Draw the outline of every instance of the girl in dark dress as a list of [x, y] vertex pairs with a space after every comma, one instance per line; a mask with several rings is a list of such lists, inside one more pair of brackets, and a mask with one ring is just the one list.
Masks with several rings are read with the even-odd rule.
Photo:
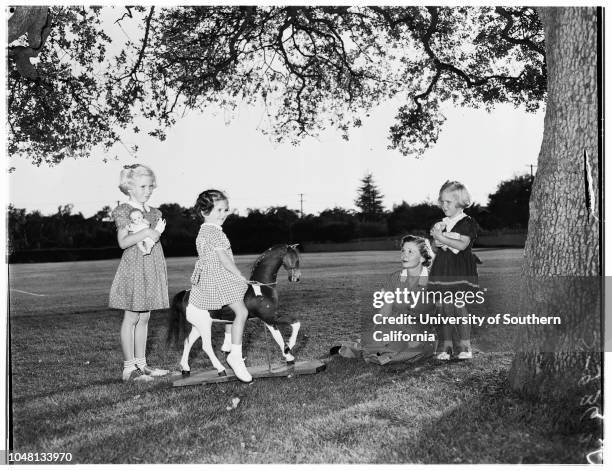
[[[446, 181], [440, 190], [438, 202], [446, 217], [434, 225], [430, 233], [433, 237], [437, 252], [431, 269], [429, 281], [429, 291], [452, 292], [457, 293], [478, 290], [477, 259], [473, 254], [472, 249], [477, 233], [478, 226], [475, 220], [464, 213], [463, 209], [471, 205], [471, 197], [465, 186], [459, 182], [453, 181]], [[455, 325], [443, 324], [441, 330], [438, 345], [442, 348], [436, 355], [437, 360], [448, 361], [453, 354], [453, 344], [452, 335]], [[472, 352], [470, 340], [470, 324], [458, 324], [459, 344], [456, 358], [460, 360], [468, 360], [472, 358]], [[467, 307], [457, 307], [454, 302], [436, 304], [438, 312], [449, 317], [468, 317]]]

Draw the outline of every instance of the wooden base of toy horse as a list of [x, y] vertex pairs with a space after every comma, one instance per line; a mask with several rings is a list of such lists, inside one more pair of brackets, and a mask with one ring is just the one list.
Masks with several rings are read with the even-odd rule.
[[[261, 378], [281, 377], [316, 374], [326, 369], [326, 364], [317, 360], [309, 360], [307, 361], [298, 361], [293, 365], [280, 365], [269, 368], [267, 365], [250, 367], [247, 368], [254, 379]], [[227, 368], [227, 376], [221, 376], [214, 370], [197, 373], [185, 378], [173, 382], [173, 386], [177, 387], [203, 384], [220, 383], [238, 380], [231, 370]]]

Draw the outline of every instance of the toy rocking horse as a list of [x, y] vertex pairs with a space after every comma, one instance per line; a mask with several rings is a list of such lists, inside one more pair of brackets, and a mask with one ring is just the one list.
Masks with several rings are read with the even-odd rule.
[[[297, 244], [291, 245], [280, 244], [267, 249], [255, 262], [251, 272], [249, 286], [245, 294], [244, 301], [249, 313], [249, 318], [258, 318], [262, 320], [281, 349], [282, 354], [288, 365], [292, 365], [294, 361], [292, 350], [296, 343], [300, 323], [294, 316], [287, 314], [281, 315], [278, 310], [278, 293], [276, 287], [277, 272], [282, 265], [289, 273], [288, 278], [290, 282], [298, 282], [301, 275], [299, 265], [300, 261], [299, 254], [296, 248]], [[211, 310], [210, 315], [206, 322], [206, 332], [200, 332], [193, 324], [187, 336], [187, 330], [190, 324], [186, 317], [186, 310], [189, 300], [190, 290], [182, 290], [173, 299], [169, 315], [168, 342], [174, 341], [178, 345], [182, 340], [184, 347], [182, 357], [180, 362], [183, 378], [190, 376], [188, 360], [190, 350], [198, 337], [202, 336], [202, 347], [220, 376], [226, 376], [225, 368], [216, 356], [213, 350], [211, 340], [211, 327], [213, 322], [220, 322], [231, 323], [234, 318], [234, 312], [227, 306], [217, 310]], [[289, 341], [285, 343], [278, 326], [283, 324], [290, 325], [292, 330]], [[222, 351], [229, 352], [229, 346], [223, 345]]]

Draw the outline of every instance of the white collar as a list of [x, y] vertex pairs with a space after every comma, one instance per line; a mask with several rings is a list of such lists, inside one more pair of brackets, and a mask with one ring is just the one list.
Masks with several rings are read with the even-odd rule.
[[143, 211], [148, 212], [150, 211], [150, 207], [145, 203], [142, 203], [142, 205], [139, 205], [138, 203], [131, 201], [133, 200], [129, 200], [128, 199], [127, 204], [135, 208], [141, 210], [145, 210]]
[[466, 217], [467, 216], [462, 209], [459, 213], [452, 217], [447, 217], [443, 218], [443, 220], [446, 224], [446, 231], [449, 232], [453, 229], [457, 222]]
[[[426, 286], [427, 284], [429, 273], [428, 269], [426, 267], [422, 267], [419, 277], [418, 285], [421, 286]], [[402, 268], [400, 275], [402, 281], [406, 280], [408, 276], [408, 269], [406, 268]]]
[[201, 224], [203, 225], [207, 225], [216, 227], [222, 230], [222, 227], [219, 225], [215, 223], [205, 222]]

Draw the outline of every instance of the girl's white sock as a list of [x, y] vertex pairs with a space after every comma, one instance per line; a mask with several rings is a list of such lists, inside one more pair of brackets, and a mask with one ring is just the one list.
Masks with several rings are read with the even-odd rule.
[[230, 355], [235, 356], [242, 359], [242, 344], [231, 344], [231, 346]]
[[227, 352], [231, 351], [231, 344], [232, 346], [231, 339], [231, 332], [225, 332], [224, 341], [222, 346], [221, 349], [223, 352]]
[[142, 372], [146, 366], [146, 358], [142, 357], [144, 358], [137, 358], [133, 361], [135, 361], [135, 364]]

